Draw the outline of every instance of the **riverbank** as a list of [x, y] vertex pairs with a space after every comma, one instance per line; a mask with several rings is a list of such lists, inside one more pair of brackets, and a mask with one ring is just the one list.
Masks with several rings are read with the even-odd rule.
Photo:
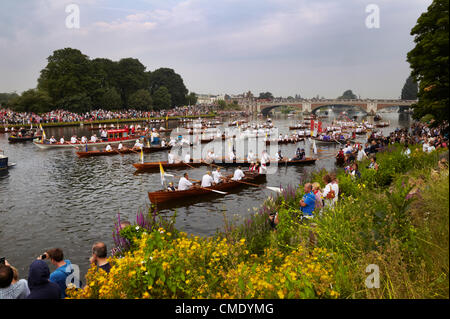
[[[119, 119], [98, 120], [90, 121], [81, 121], [67, 122], [45, 123], [41, 123], [43, 128], [50, 127], [60, 127], [75, 126], [86, 125], [88, 126], [98, 124], [116, 124], [123, 123], [144, 122], [154, 120], [166, 120], [166, 117], [151, 117], [147, 118], [141, 118]], [[213, 118], [217, 116], [216, 114], [201, 114], [203, 115], [177, 116], [168, 118], [168, 122], [169, 121], [184, 119]], [[7, 124], [9, 125], [0, 124], [0, 128], [6, 128], [4, 127], [13, 128], [11, 127], [18, 128], [22, 127], [26, 128], [30, 128], [32, 124]], [[33, 123], [33, 127], [39, 127], [40, 123]]]
[[[326, 210], [316, 216], [313, 225], [300, 223], [298, 217], [298, 202], [302, 195], [302, 187], [287, 186], [279, 196], [268, 198], [260, 208], [254, 208], [254, 214], [243, 223], [226, 221], [224, 230], [213, 237], [190, 236], [175, 229], [174, 222], [155, 215], [145, 218], [141, 215], [135, 224], [115, 233], [116, 243], [123, 249], [122, 258], [111, 258], [112, 269], [110, 275], [90, 269], [86, 277], [87, 288], [69, 293], [72, 298], [448, 298], [448, 269], [449, 193], [448, 165], [438, 165], [441, 152], [423, 153], [418, 146], [411, 147], [412, 152], [409, 158], [403, 155], [399, 145], [392, 145], [384, 152], [377, 155], [379, 171], [366, 169], [367, 161], [360, 163], [362, 179], [354, 180], [341, 170], [337, 171], [340, 187], [340, 198], [335, 210]], [[275, 232], [272, 228], [268, 216], [278, 211], [280, 221]], [[323, 184], [321, 177], [326, 173], [322, 171], [312, 175], [309, 179]], [[379, 282], [367, 278], [374, 269], [379, 269]]]

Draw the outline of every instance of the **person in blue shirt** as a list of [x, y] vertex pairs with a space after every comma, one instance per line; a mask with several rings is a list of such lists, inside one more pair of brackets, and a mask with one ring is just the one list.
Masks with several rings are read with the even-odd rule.
[[304, 217], [308, 218], [312, 218], [313, 217], [313, 213], [315, 206], [315, 201], [316, 199], [314, 194], [312, 191], [312, 184], [310, 183], [306, 183], [304, 187], [305, 194], [301, 200], [300, 201], [300, 209]]
[[67, 277], [72, 274], [74, 270], [71, 263], [69, 259], [64, 259], [64, 255], [62, 249], [58, 248], [54, 248], [47, 251], [42, 257], [47, 256], [44, 258], [49, 258], [52, 264], [57, 267], [56, 270], [51, 273], [49, 280], [54, 283], [58, 285], [60, 289], [60, 297], [65, 299], [66, 295], [66, 287], [67, 289], [66, 281]]

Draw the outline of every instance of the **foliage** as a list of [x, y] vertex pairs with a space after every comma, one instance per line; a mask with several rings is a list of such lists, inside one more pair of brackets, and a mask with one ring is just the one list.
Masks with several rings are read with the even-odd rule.
[[186, 96], [186, 103], [189, 105], [195, 105], [197, 102], [198, 98], [196, 94], [197, 93], [191, 92], [190, 91], [189, 95]]
[[173, 69], [167, 68], [159, 68], [151, 73], [149, 77], [149, 87], [150, 91], [155, 101], [155, 94], [161, 87], [165, 87], [170, 95], [170, 101], [167, 106], [167, 98], [166, 96], [164, 102], [160, 108], [166, 108], [178, 106], [186, 104], [186, 96], [188, 93], [188, 91], [184, 84], [183, 80], [180, 75], [176, 73]]
[[347, 90], [342, 94], [343, 95], [337, 98], [338, 99], [356, 99], [358, 98], [357, 95], [352, 92], [352, 90]]
[[26, 112], [43, 113], [49, 111], [51, 104], [51, 100], [49, 96], [45, 92], [35, 89], [31, 89], [23, 92], [21, 96], [17, 96], [11, 100], [9, 100], [9, 103], [12, 108], [19, 112]]
[[170, 94], [168, 89], [164, 86], [160, 86], [153, 94], [152, 99], [153, 97], [153, 103], [156, 109], [166, 109], [170, 107], [171, 103], [171, 94]]
[[268, 249], [260, 256], [254, 254], [250, 255], [245, 246], [245, 239], [235, 242], [230, 242], [225, 238], [203, 238], [188, 236], [181, 232], [177, 236], [161, 228], [148, 233], [144, 232], [140, 239], [136, 239], [138, 249], [125, 254], [123, 258], [110, 259], [112, 268], [109, 274], [92, 267], [86, 277], [87, 285], [84, 289], [76, 290], [68, 289], [68, 298], [274, 298], [328, 298], [337, 297], [338, 293], [332, 288], [334, 282], [332, 270], [329, 265], [332, 259], [331, 255], [324, 249], [316, 249], [310, 252], [301, 246], [296, 247], [292, 252], [286, 254], [273, 249]]
[[417, 100], [418, 86], [417, 82], [415, 82], [413, 77], [409, 76], [406, 80], [401, 92], [401, 99], [404, 100]]
[[111, 110], [116, 109], [122, 105], [122, 101], [120, 95], [114, 87], [110, 87], [104, 91], [101, 97], [97, 103], [98, 106], [103, 109], [107, 110]]
[[274, 98], [274, 97], [271, 92], [262, 92], [260, 93], [258, 98], [261, 99], [268, 99], [270, 100]]
[[148, 90], [146, 89], [141, 89], [137, 91], [130, 95], [129, 101], [129, 105], [133, 108], [135, 109], [147, 111], [152, 109], [152, 99], [150, 94]]
[[20, 96], [17, 93], [13, 92], [11, 93], [0, 93], [0, 105], [3, 107], [10, 107], [10, 102], [14, 100], [16, 98]]
[[411, 74], [419, 84], [418, 103], [413, 106], [414, 110], [413, 117], [419, 119], [428, 114], [432, 114], [436, 120], [437, 125], [449, 117], [449, 70], [448, 66], [449, 60], [449, 0], [434, 0], [425, 13], [420, 16], [417, 23], [411, 31], [411, 35], [415, 36], [414, 41], [416, 45], [407, 55], [407, 60], [410, 64], [412, 70]]

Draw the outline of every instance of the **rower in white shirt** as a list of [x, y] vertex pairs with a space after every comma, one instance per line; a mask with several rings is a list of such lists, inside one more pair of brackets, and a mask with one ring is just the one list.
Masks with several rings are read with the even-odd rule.
[[233, 176], [231, 180], [238, 181], [245, 177], [245, 175], [241, 169], [240, 165], [235, 171]]
[[60, 140], [60, 144], [64, 144], [65, 142], [64, 137], [61, 137]]
[[95, 134], [93, 135], [92, 135], [90, 140], [92, 140], [90, 141], [95, 143], [97, 140], [97, 138]]
[[112, 148], [110, 144], [109, 143], [106, 147], [105, 151], [109, 152], [112, 151]]
[[193, 184], [188, 180], [188, 174], [186, 173], [184, 173], [184, 176], [180, 178], [178, 185], [178, 191], [189, 190], [187, 189], [191, 188]]
[[250, 150], [247, 157], [247, 161], [250, 163], [255, 161], [256, 160], [256, 156], [255, 155], [252, 151], [253, 150]]
[[264, 166], [269, 162], [270, 162], [270, 157], [266, 150], [263, 150], [261, 156], [261, 165], [265, 165]]
[[122, 150], [123, 148], [123, 144], [120, 142], [118, 146], [118, 150]]
[[222, 176], [223, 177], [220, 171], [220, 167], [216, 167], [218, 168], [216, 170], [212, 172], [212, 174], [214, 181], [215, 184], [219, 184], [222, 180]]
[[139, 140], [136, 140], [136, 142], [134, 146], [132, 147], [135, 149], [140, 149], [138, 150], [142, 149], [143, 145]]
[[166, 146], [166, 142], [163, 138], [163, 140], [161, 140], [161, 147], [165, 147]]
[[191, 157], [189, 153], [190, 152], [187, 152], [184, 157], [184, 163], [190, 163]]
[[211, 176], [211, 172], [209, 171], [207, 171], [205, 175], [202, 178], [201, 187], [209, 187], [213, 185], [214, 181], [213, 177]]
[[50, 144], [56, 143], [57, 142], [55, 138], [53, 137], [55, 136], [52, 136], [49, 141], [50, 141]]
[[71, 142], [72, 144], [76, 144], [78, 142], [76, 136], [75, 135], [71, 137]]
[[84, 136], [82, 136], [81, 141], [82, 145], [83, 144], [87, 143], [87, 138]]
[[210, 150], [207, 155], [206, 160], [206, 162], [211, 163], [215, 160], [215, 155], [213, 150]]
[[172, 152], [170, 150], [168, 153], [168, 164], [173, 164], [175, 160], [175, 158], [174, 154], [170, 153]]
[[230, 150], [228, 157], [229, 157], [230, 161], [234, 161], [236, 158], [235, 153], [232, 151], [234, 150]]

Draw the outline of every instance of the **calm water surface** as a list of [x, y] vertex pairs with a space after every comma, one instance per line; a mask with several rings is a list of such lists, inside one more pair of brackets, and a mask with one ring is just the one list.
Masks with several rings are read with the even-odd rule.
[[[5, 256], [10, 263], [18, 268], [21, 278], [26, 278], [29, 264], [40, 254], [49, 248], [58, 247], [63, 249], [66, 257], [79, 266], [83, 277], [89, 266], [88, 261], [92, 244], [97, 241], [103, 241], [112, 249], [112, 229], [118, 213], [125, 219], [134, 221], [138, 209], [145, 209], [149, 204], [147, 192], [161, 189], [160, 172], [136, 174], [132, 163], [138, 162], [138, 154], [133, 154], [79, 159], [73, 149], [41, 150], [30, 142], [22, 144], [8, 144], [7, 134], [0, 134], [0, 149], [4, 150], [10, 161], [18, 165], [0, 174], [0, 257]], [[207, 197], [207, 201], [162, 210], [168, 217], [177, 211], [176, 225], [180, 230], [197, 235], [212, 235], [223, 226], [225, 212], [229, 219], [245, 219], [251, 212], [253, 207], [258, 207], [267, 196], [272, 194], [270, 190], [249, 187], [228, 195]], [[298, 185], [302, 177], [315, 170], [334, 168], [334, 157], [316, 161], [316, 165], [300, 167], [279, 167], [277, 174], [267, 175], [267, 185], [274, 186], [291, 184]], [[404, 127], [410, 125], [410, 118], [408, 114], [390, 113], [382, 115], [384, 119], [391, 121], [391, 126], [382, 130], [386, 134], [398, 127]], [[73, 134], [89, 136], [90, 132], [85, 127], [47, 128], [46, 135], [63, 136], [67, 139]], [[276, 116], [272, 118], [275, 126], [284, 134], [298, 117]], [[296, 145], [280, 146], [284, 155], [292, 157], [297, 146], [306, 148], [307, 156], [312, 155], [303, 141]], [[153, 154], [145, 154], [145, 161], [167, 160], [167, 151]], [[200, 179], [207, 168], [189, 169], [190, 178]], [[336, 150], [335, 146], [317, 147], [331, 153]], [[179, 176], [184, 171], [175, 171]], [[232, 173], [233, 169], [226, 171]]]

